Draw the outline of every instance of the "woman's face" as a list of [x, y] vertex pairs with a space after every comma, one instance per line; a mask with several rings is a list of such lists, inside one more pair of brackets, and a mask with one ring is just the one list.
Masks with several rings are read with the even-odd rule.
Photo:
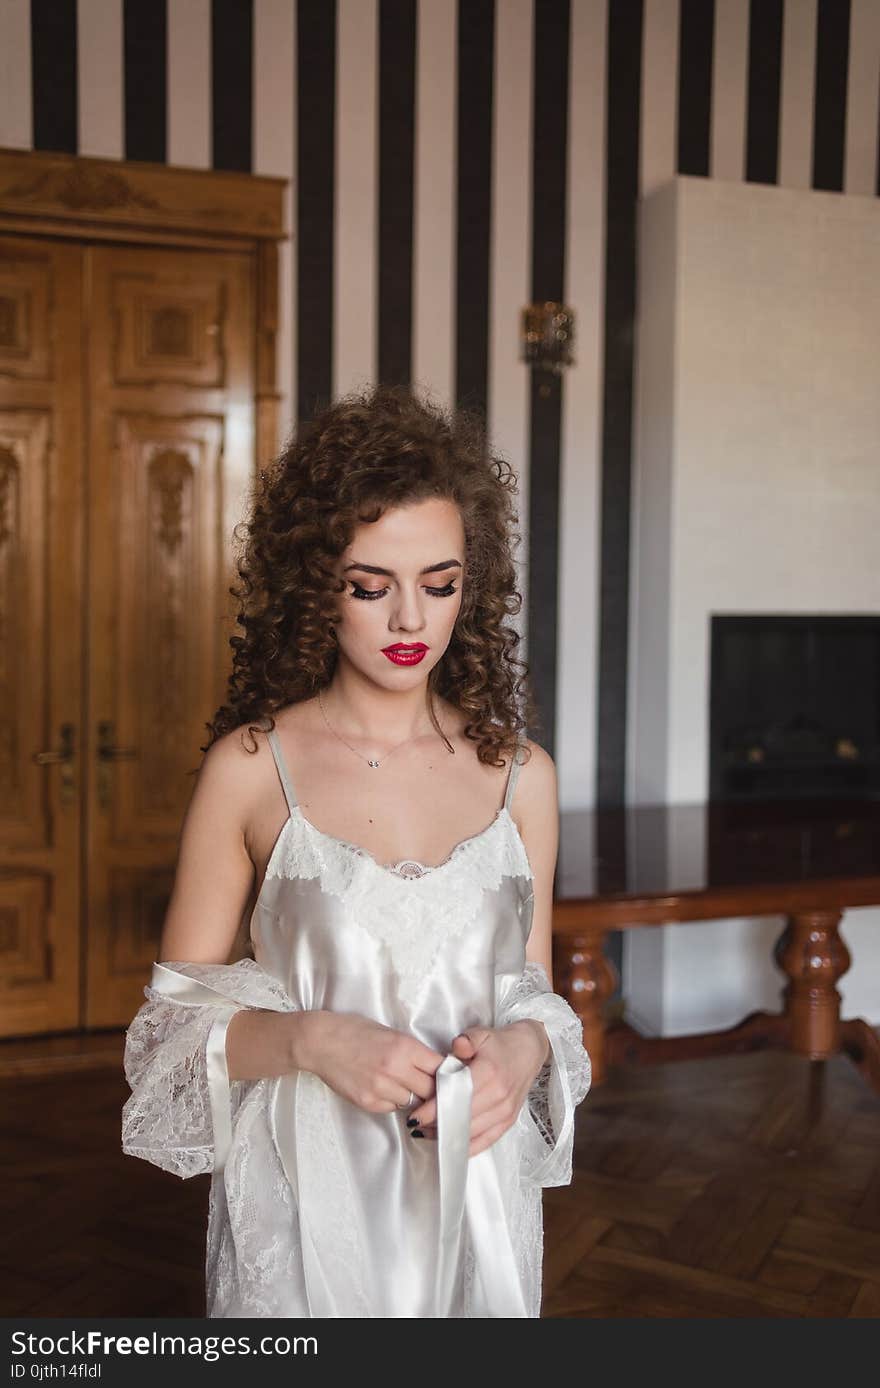
[[[440, 661], [450, 641], [460, 608], [465, 556], [464, 527], [458, 507], [448, 499], [432, 498], [388, 510], [377, 522], [360, 524], [338, 564], [336, 573], [347, 581], [347, 589], [338, 599], [337, 641], [341, 653], [362, 673], [388, 689], [406, 689], [425, 682], [431, 669]], [[395, 645], [427, 647], [419, 660], [394, 661], [385, 651]]]

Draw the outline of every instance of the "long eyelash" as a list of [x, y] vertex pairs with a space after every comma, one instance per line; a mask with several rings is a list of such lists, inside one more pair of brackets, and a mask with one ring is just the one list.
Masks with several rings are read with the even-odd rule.
[[[369, 600], [375, 600], [384, 596], [388, 592], [387, 588], [379, 590], [365, 590], [353, 581], [349, 580], [352, 584], [352, 597]], [[442, 588], [425, 588], [429, 594], [436, 597], [444, 597], [453, 595], [457, 590], [451, 581], [449, 584]]]

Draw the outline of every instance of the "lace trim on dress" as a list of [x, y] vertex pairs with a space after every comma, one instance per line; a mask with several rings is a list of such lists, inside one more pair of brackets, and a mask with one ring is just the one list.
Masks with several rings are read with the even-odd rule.
[[[352, 920], [386, 949], [398, 982], [400, 999], [415, 1010], [443, 947], [474, 924], [482, 909], [482, 893], [498, 889], [505, 877], [519, 877], [530, 883], [531, 873], [524, 847], [506, 808], [483, 832], [459, 844], [445, 863], [421, 877], [397, 877], [365, 851], [317, 830], [299, 813], [297, 805], [283, 829], [266, 869], [266, 880], [272, 877], [318, 879], [324, 892], [345, 900]], [[442, 894], [435, 890], [434, 874], [454, 864], [457, 871], [447, 874]]]

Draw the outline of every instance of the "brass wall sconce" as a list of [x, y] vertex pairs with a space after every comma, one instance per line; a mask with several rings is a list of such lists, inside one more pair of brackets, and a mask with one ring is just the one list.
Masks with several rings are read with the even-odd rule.
[[538, 389], [542, 397], [548, 397], [551, 391], [551, 376], [561, 374], [564, 368], [574, 362], [572, 351], [574, 343], [574, 310], [557, 301], [546, 301], [528, 305], [521, 311], [521, 359], [543, 374]]

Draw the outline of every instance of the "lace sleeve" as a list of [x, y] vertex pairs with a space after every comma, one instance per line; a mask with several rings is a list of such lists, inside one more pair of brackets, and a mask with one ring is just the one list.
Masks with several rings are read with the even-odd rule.
[[591, 1081], [591, 1062], [583, 1043], [582, 1024], [566, 1000], [552, 990], [546, 971], [539, 963], [527, 961], [522, 975], [503, 999], [495, 1025], [502, 1026], [527, 1017], [544, 1022], [552, 1050], [535, 1079], [518, 1118], [522, 1142], [521, 1176], [527, 1184], [542, 1186], [564, 1185], [571, 1183], [574, 1128], [574, 1110], [587, 1094]]
[[231, 1141], [235, 1114], [252, 1081], [229, 1081], [225, 1052], [226, 1031], [232, 1016], [244, 1006], [283, 1011], [295, 1008], [279, 983], [252, 960], [244, 959], [233, 965], [204, 965], [181, 963], [154, 966], [151, 985], [144, 988], [145, 1000], [125, 1033], [124, 1070], [131, 1093], [122, 1109], [122, 1151], [137, 1156], [184, 1179], [222, 1169]]

